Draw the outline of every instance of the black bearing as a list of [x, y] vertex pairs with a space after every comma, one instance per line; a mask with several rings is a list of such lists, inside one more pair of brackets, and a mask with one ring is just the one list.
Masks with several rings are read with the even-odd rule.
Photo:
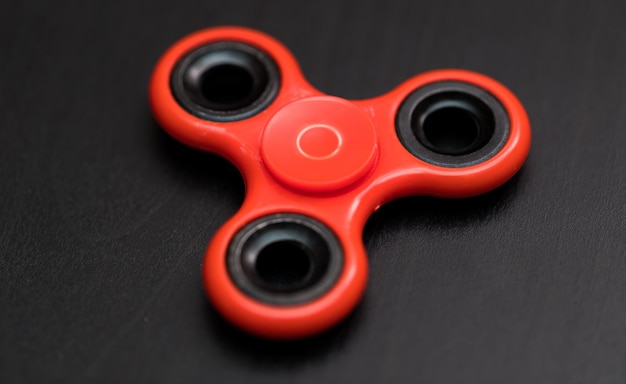
[[226, 261], [230, 277], [239, 289], [254, 299], [274, 305], [295, 305], [309, 302], [329, 291], [334, 286], [343, 268], [344, 253], [338, 238], [326, 225], [310, 217], [298, 214], [283, 213], [271, 215], [260, 218], [248, 224], [238, 231], [229, 245]]
[[414, 91], [403, 101], [396, 117], [396, 132], [402, 144], [411, 154], [424, 161], [439, 166], [456, 168], [469, 166], [484, 162], [498, 153], [505, 143], [509, 135], [510, 123], [506, 111], [501, 103], [491, 94], [482, 88], [468, 83], [455, 81], [444, 81], [429, 84]]
[[280, 84], [280, 77], [277, 65], [268, 54], [253, 46], [238, 42], [224, 41], [201, 46], [190, 52], [181, 59], [172, 72], [170, 83], [173, 94], [178, 103], [188, 112], [202, 119], [221, 122], [236, 121], [251, 117], [265, 109], [276, 97]]

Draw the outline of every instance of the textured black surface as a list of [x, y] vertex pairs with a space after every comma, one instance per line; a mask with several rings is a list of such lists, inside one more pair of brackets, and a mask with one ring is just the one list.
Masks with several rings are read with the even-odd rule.
[[[45, 1], [6, 1], [0, 3], [0, 383], [60, 382], [153, 383], [248, 382], [285, 383], [357, 382], [487, 383], [626, 383], [626, 168], [626, 4], [622, 1], [337, 1]], [[243, 186], [237, 171], [224, 160], [182, 147], [160, 131], [149, 115], [145, 92], [151, 68], [167, 45], [193, 30], [220, 24], [246, 25], [266, 31], [284, 42], [294, 52], [311, 82], [325, 92], [350, 98], [366, 98], [385, 92], [408, 77], [428, 69], [458, 67], [480, 71], [501, 81], [516, 93], [528, 110], [534, 132], [531, 154], [523, 170], [505, 186], [485, 196], [461, 201], [409, 198], [388, 205], [371, 218], [364, 234], [372, 275], [363, 302], [349, 319], [323, 336], [296, 343], [273, 343], [248, 337], [221, 321], [205, 300], [200, 281], [200, 261], [212, 234], [236, 211], [243, 198]]]

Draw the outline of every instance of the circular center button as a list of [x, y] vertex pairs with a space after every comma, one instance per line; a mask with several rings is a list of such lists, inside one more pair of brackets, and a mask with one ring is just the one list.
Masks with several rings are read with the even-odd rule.
[[376, 133], [372, 122], [369, 117], [363, 110], [344, 99], [328, 96], [321, 96], [298, 100], [282, 108], [269, 121], [263, 133], [261, 151], [265, 165], [278, 180], [290, 187], [309, 192], [324, 192], [336, 190], [350, 185], [366, 174], [372, 167], [378, 151]]

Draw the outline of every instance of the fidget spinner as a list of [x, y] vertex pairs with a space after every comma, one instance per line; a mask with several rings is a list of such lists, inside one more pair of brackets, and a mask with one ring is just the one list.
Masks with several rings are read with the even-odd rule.
[[367, 218], [384, 203], [403, 196], [424, 195], [457, 199], [485, 193], [503, 184], [519, 170], [528, 154], [531, 134], [527, 114], [518, 99], [503, 85], [484, 75], [462, 70], [437, 70], [415, 76], [384, 95], [365, 100], [348, 100], [324, 94], [308, 83], [291, 53], [281, 43], [258, 31], [236, 27], [221, 27], [203, 30], [184, 37], [168, 49], [156, 64], [149, 86], [150, 107], [157, 121], [172, 137], [193, 148], [218, 154], [232, 162], [243, 175], [247, 193], [241, 209], [215, 234], [208, 247], [203, 266], [204, 285], [211, 303], [227, 320], [246, 331], [263, 337], [282, 339], [306, 337], [327, 330], [347, 316], [359, 302], [366, 286], [368, 263], [361, 235]]

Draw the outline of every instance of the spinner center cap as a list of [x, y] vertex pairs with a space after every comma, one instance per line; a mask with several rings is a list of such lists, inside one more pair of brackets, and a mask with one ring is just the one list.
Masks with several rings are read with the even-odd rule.
[[274, 115], [267, 124], [263, 133], [261, 148], [261, 153], [265, 164], [273, 176], [289, 187], [310, 192], [328, 192], [346, 187], [365, 175], [372, 168], [378, 150], [376, 132], [372, 122], [367, 114], [362, 109], [341, 98], [325, 96], [299, 100], [285, 106]]

